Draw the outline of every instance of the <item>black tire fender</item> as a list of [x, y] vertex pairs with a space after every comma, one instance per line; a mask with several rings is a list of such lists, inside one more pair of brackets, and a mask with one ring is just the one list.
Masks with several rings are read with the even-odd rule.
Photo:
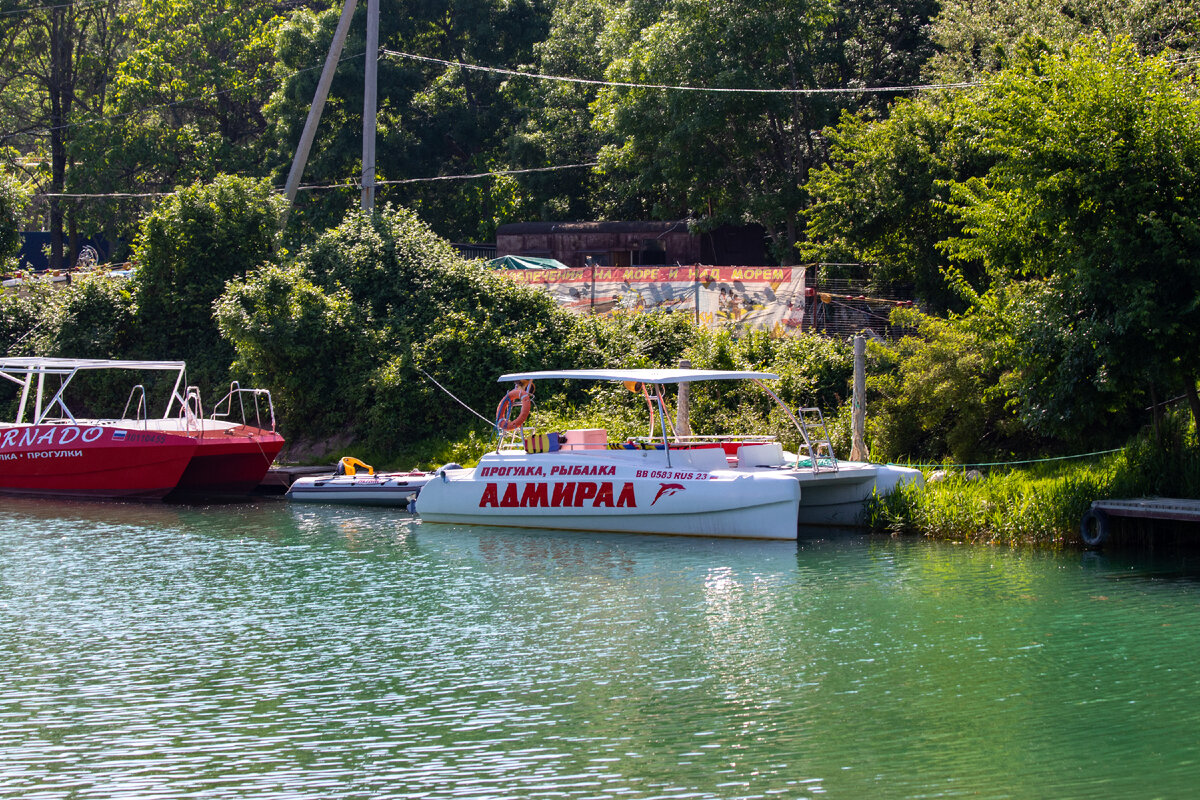
[[1099, 548], [1108, 538], [1110, 531], [1110, 516], [1101, 509], [1091, 508], [1083, 515], [1080, 525], [1080, 532], [1083, 543], [1090, 548]]

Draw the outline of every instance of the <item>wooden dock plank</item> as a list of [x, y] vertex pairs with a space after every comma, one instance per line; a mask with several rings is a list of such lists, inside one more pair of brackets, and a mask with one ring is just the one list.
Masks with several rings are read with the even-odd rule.
[[327, 466], [309, 466], [305, 467], [289, 466], [274, 466], [268, 470], [255, 493], [261, 494], [284, 494], [297, 478], [310, 475], [332, 475], [336, 469], [336, 464]]
[[1111, 516], [1131, 517], [1189, 522], [1200, 522], [1200, 500], [1190, 499], [1153, 497], [1148, 498], [1100, 500], [1092, 502], [1092, 509], [1099, 510]]

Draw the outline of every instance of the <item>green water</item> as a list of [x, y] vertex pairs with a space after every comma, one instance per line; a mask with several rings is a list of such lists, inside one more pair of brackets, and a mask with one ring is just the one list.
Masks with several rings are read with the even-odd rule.
[[1112, 555], [1054, 554], [873, 538], [794, 543], [732, 542], [421, 525], [400, 511], [334, 509], [269, 502], [222, 508], [66, 504], [0, 500], [0, 798], [671, 798], [1192, 797], [1200, 780], [1200, 566]]

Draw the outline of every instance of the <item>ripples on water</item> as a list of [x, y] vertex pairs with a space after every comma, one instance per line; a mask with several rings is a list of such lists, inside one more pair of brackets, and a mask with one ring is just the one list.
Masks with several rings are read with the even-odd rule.
[[1194, 568], [1077, 554], [1060, 555], [863, 538], [794, 543], [720, 541], [421, 525], [403, 512], [265, 503], [226, 507], [53, 503], [5, 499], [0, 517], [0, 798], [544, 797], [549, 798], [930, 797], [1185, 797], [1200, 776], [1199, 583]]

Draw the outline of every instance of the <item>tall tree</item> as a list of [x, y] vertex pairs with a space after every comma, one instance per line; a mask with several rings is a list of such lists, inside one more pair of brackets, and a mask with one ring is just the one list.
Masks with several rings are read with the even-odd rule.
[[1016, 4], [1007, 0], [941, 0], [941, 9], [934, 21], [933, 37], [938, 47], [938, 55], [931, 59], [926, 70], [929, 79], [937, 81], [961, 81], [978, 79], [1012, 64], [1028, 47], [1028, 41], [1039, 40], [1055, 48], [1064, 47], [1082, 36], [1096, 33], [1109, 39], [1126, 35], [1142, 55], [1193, 53], [1200, 44], [1200, 2], [1196, 0], [1134, 0], [1030, 0]]
[[[514, 168], [532, 168], [591, 163], [606, 138], [593, 126], [591, 106], [598, 92], [596, 84], [567, 81], [509, 78], [503, 90], [523, 116], [508, 139], [508, 154]], [[610, 20], [621, 6], [620, 0], [559, 0], [554, 4], [548, 35], [535, 46], [535, 70], [541, 74], [601, 82], [612, 56], [612, 37], [604, 36]], [[526, 175], [510, 183], [515, 187], [512, 212], [523, 214], [523, 220], [511, 216], [501, 221], [525, 221], [535, 219], [547, 221], [579, 220], [593, 218], [592, 202], [598, 191], [596, 177], [590, 169], [581, 168]]]
[[62, 267], [64, 258], [64, 203], [57, 195], [66, 189], [70, 145], [83, 118], [100, 115], [109, 86], [112, 67], [122, 36], [118, 18], [121, 0], [103, 0], [90, 3], [70, 3], [18, 9], [0, 19], [0, 55], [3, 59], [4, 87], [25, 88], [25, 92], [0, 92], [6, 107], [0, 116], [16, 126], [9, 134], [9, 141], [25, 152], [46, 151], [50, 163], [44, 191], [47, 195], [51, 241], [50, 266]]
[[[103, 121], [81, 128], [76, 142], [77, 166], [68, 182], [80, 191], [126, 193], [166, 191], [197, 180], [210, 181], [219, 173], [264, 175], [270, 167], [264, 163], [262, 138], [267, 125], [261, 109], [274, 89], [274, 37], [281, 20], [274, 5], [252, 0], [148, 0], [127, 17], [128, 43], [121, 61], [116, 65]], [[93, 220], [106, 227], [130, 228], [143, 204], [114, 200], [90, 205]]]
[[[492, 192], [485, 182], [429, 179], [480, 173], [506, 166], [504, 141], [518, 115], [502, 91], [505, 76], [462, 68], [456, 63], [505, 68], [532, 63], [533, 45], [544, 38], [550, 14], [544, 0], [461, 0], [399, 4], [398, 0], [380, 0], [380, 46], [417, 57], [383, 57], [379, 64], [376, 165], [379, 180], [421, 179], [418, 183], [381, 188], [376, 202], [397, 201], [418, 211], [439, 234], [455, 240], [474, 240], [489, 228], [485, 221], [495, 217]], [[304, 183], [339, 184], [354, 181], [361, 172], [365, 3], [360, 3], [331, 90], [304, 175]], [[312, 100], [320, 72], [298, 72], [324, 59], [340, 13], [336, 8], [319, 15], [298, 11], [280, 30], [278, 56], [283, 67], [298, 71], [284, 83], [268, 107], [280, 176], [286, 171]], [[358, 201], [358, 191], [301, 193], [292, 219], [311, 228], [334, 224]]]
[[[614, 207], [647, 213], [657, 218], [695, 216], [707, 224], [757, 222], [767, 230], [779, 260], [792, 264], [803, 233], [800, 215], [807, 202], [805, 187], [811, 171], [827, 156], [822, 129], [836, 120], [841, 109], [856, 107], [862, 98], [854, 92], [830, 93], [826, 90], [852, 89], [877, 80], [906, 82], [928, 50], [909, 41], [919, 41], [925, 12], [907, 2], [892, 44], [883, 35], [871, 43], [861, 27], [849, 24], [836, 0], [793, 0], [780, 4], [745, 0], [716, 4], [695, 0], [671, 0], [663, 5], [653, 24], [633, 34], [625, 53], [610, 65], [607, 76], [615, 82], [699, 87], [722, 90], [755, 89], [758, 93], [647, 88], [610, 87], [601, 92], [595, 105], [597, 126], [619, 142], [603, 149], [601, 170], [615, 187]], [[869, 55], [886, 51], [896, 59], [877, 61]]]
[[1029, 315], [1043, 335], [1020, 337], [1030, 344], [1024, 356], [1028, 387], [1024, 400], [1030, 422], [1056, 433], [1098, 422], [1108, 409], [1125, 406], [1149, 383], [1187, 394], [1200, 423], [1200, 300], [1200, 105], [1190, 81], [1181, 80], [1168, 58], [1141, 58], [1132, 42], [1089, 37], [1063, 55], [1048, 55], [999, 73], [973, 106], [982, 149], [996, 160], [985, 176], [953, 185], [951, 201], [964, 232], [945, 244], [948, 255], [984, 263], [997, 287], [1018, 279], [1045, 281]]
[[827, 131], [831, 144], [829, 161], [813, 174], [807, 186], [813, 201], [807, 212], [808, 238], [801, 250], [806, 260], [839, 263], [851, 262], [871, 264], [871, 280], [881, 284], [911, 283], [929, 310], [963, 310], [967, 304], [956, 278], [963, 276], [976, 291], [987, 289], [987, 279], [978, 262], [960, 261], [951, 276], [943, 270], [949, 262], [938, 246], [945, 240], [960, 233], [958, 218], [946, 207], [952, 183], [985, 174], [990, 162], [974, 143], [979, 134], [968, 111], [970, 100], [960, 92], [938, 92], [897, 102], [885, 120], [870, 112], [849, 116]]

